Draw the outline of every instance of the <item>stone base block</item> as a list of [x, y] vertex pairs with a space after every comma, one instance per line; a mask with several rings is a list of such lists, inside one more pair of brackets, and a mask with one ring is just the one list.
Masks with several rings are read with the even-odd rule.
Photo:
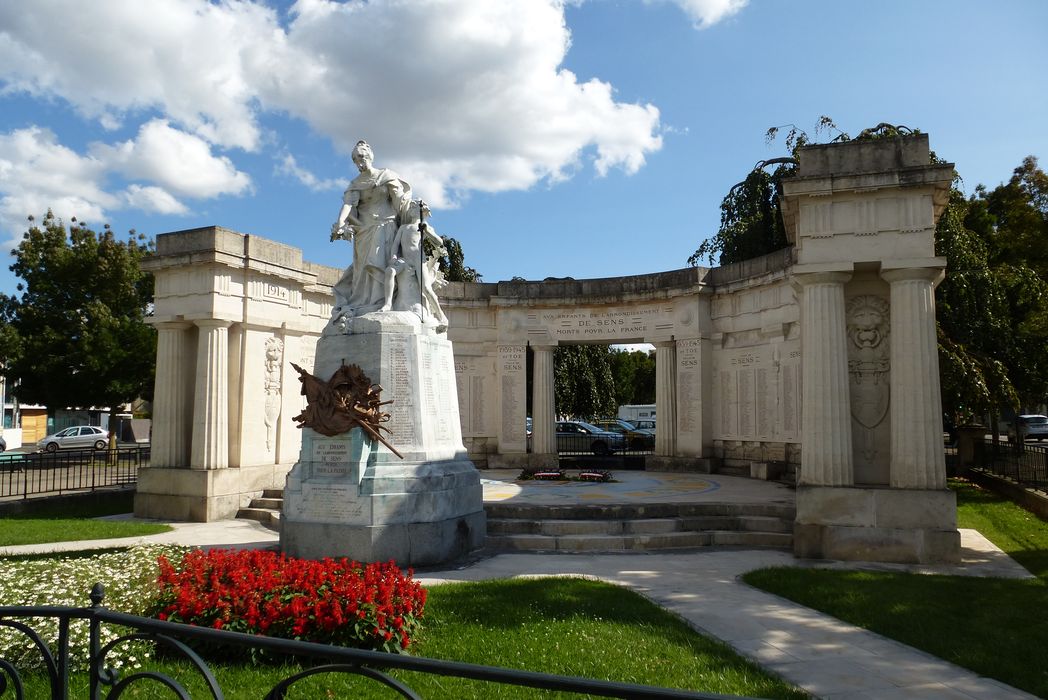
[[559, 465], [559, 458], [557, 454], [537, 454], [513, 453], [511, 454], [492, 454], [488, 455], [487, 467], [491, 469], [525, 469], [532, 471], [544, 469], [555, 468]]
[[286, 464], [203, 470], [184, 468], [150, 467], [139, 470], [133, 513], [138, 517], [178, 521], [209, 522], [234, 518], [241, 508], [249, 505], [252, 499], [261, 495], [264, 489], [281, 488], [292, 465]]
[[776, 480], [782, 477], [784, 466], [781, 462], [751, 462], [749, 466], [750, 470], [750, 478], [764, 480]]
[[346, 557], [358, 561], [367, 562], [395, 560], [398, 565], [417, 567], [452, 561], [480, 548], [484, 543], [486, 527], [485, 514], [483, 510], [440, 521], [370, 525], [294, 521], [290, 522], [284, 517], [281, 526], [281, 550], [292, 556], [313, 559]]
[[796, 495], [797, 513], [794, 531], [794, 554], [801, 558], [830, 559], [906, 563], [957, 563], [960, 558], [960, 537], [956, 527], [956, 495], [950, 491], [876, 488], [798, 486]]
[[713, 460], [709, 458], [661, 456], [644, 456], [645, 471], [680, 472], [685, 472], [709, 474], [713, 473]]
[[303, 455], [287, 477], [284, 492], [280, 542], [282, 551], [292, 556], [308, 558], [343, 557], [367, 562], [395, 560], [402, 566], [431, 565], [457, 558], [483, 544], [486, 523], [479, 474], [468, 459], [380, 462], [381, 451], [358, 427], [341, 436], [324, 437], [307, 428], [303, 433]]

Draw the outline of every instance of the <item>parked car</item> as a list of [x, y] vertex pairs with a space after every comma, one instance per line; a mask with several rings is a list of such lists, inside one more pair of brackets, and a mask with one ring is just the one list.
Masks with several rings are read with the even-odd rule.
[[650, 430], [654, 434], [656, 427], [656, 423], [654, 419], [639, 419], [637, 420], [631, 421], [635, 427], [639, 429]]
[[7, 445], [6, 441], [3, 436], [0, 436], [0, 452], [2, 452], [6, 451], [7, 447]]
[[592, 421], [594, 425], [601, 429], [621, 434], [626, 437], [627, 445], [630, 450], [649, 450], [654, 448], [655, 442], [655, 435], [653, 430], [641, 429], [631, 422], [620, 419], [599, 419]]
[[1048, 416], [1037, 414], [1026, 414], [1017, 416], [1015, 421], [1010, 424], [1008, 434], [1008, 440], [1012, 442], [1020, 440], [1034, 439], [1041, 441], [1048, 437]]
[[557, 446], [558, 452], [591, 452], [596, 455], [604, 456], [616, 451], [623, 451], [626, 446], [626, 437], [622, 434], [601, 429], [594, 425], [581, 421], [557, 421]]
[[96, 426], [73, 426], [46, 437], [40, 441], [40, 448], [49, 452], [54, 452], [60, 449], [76, 448], [101, 450], [106, 448], [108, 444], [108, 434], [103, 428]]

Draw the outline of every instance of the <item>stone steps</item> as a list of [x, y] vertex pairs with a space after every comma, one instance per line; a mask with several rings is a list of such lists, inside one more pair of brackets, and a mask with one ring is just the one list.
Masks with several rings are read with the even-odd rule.
[[248, 507], [239, 509], [235, 518], [254, 520], [275, 531], [279, 531], [280, 525], [282, 498], [273, 497], [273, 490], [267, 490], [261, 498], [253, 499]]
[[[790, 505], [767, 503], [552, 505], [494, 503], [485, 505], [487, 517], [487, 549], [497, 551], [601, 552], [666, 550], [716, 546], [791, 549], [795, 509]], [[281, 491], [268, 490], [236, 514], [238, 518], [255, 520], [274, 530], [280, 529]]]
[[498, 551], [610, 552], [623, 551], [647, 551], [717, 546], [792, 549], [794, 507], [778, 504], [642, 504], [547, 506], [498, 504], [487, 504], [487, 548]]
[[490, 549], [504, 551], [610, 552], [650, 551], [720, 546], [755, 548], [772, 548], [788, 550], [792, 548], [792, 534], [727, 531], [700, 531], [696, 532], [672, 532], [654, 535], [583, 535], [561, 536], [529, 535], [488, 535], [486, 543]]

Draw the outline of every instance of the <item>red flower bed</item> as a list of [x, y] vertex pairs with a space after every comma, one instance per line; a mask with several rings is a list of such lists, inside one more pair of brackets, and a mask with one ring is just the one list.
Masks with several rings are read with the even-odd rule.
[[165, 557], [159, 557], [159, 595], [151, 613], [159, 619], [255, 634], [345, 646], [396, 651], [407, 648], [420, 626], [427, 591], [412, 579], [412, 572], [403, 573], [393, 562], [362, 564], [347, 559], [314, 561], [292, 558], [279, 553], [254, 550], [192, 550], [175, 566]]

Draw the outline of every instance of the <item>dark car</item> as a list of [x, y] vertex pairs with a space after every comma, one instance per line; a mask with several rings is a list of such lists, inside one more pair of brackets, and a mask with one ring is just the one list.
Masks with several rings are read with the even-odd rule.
[[557, 448], [559, 453], [568, 452], [591, 452], [596, 455], [607, 455], [613, 452], [625, 450], [626, 444], [626, 439], [624, 435], [602, 429], [592, 424], [581, 421], [557, 421]]
[[599, 419], [592, 421], [594, 425], [602, 429], [624, 435], [630, 450], [649, 450], [654, 448], [655, 442], [654, 430], [642, 429], [627, 421], [620, 419]]

